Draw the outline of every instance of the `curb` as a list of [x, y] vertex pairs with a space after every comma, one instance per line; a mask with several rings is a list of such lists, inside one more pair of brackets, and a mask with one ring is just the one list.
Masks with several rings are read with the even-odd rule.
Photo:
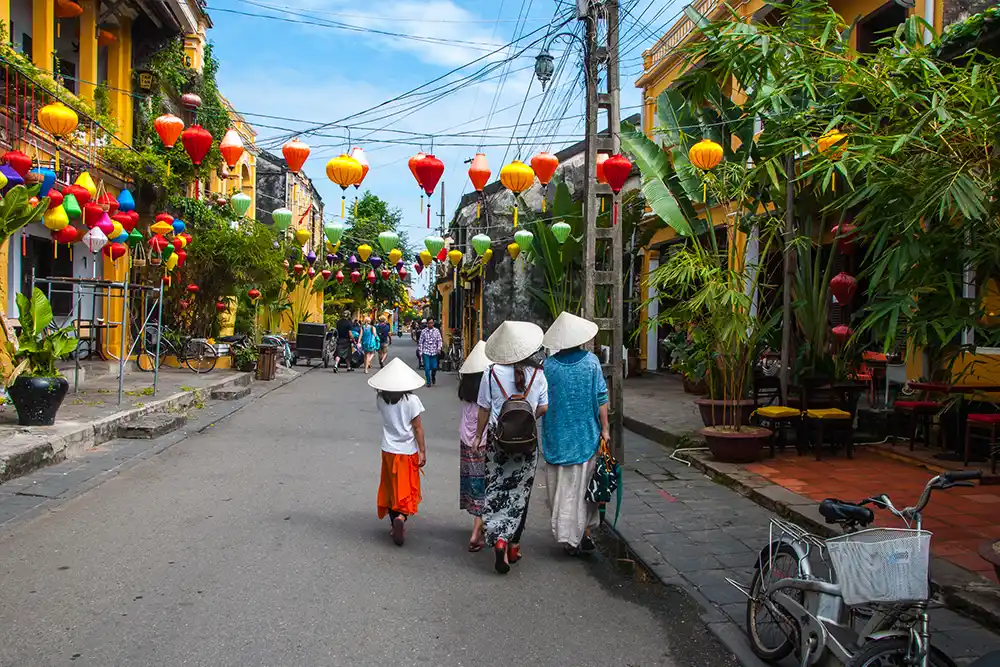
[[228, 376], [201, 388], [176, 393], [165, 398], [155, 400], [138, 408], [123, 410], [88, 422], [64, 424], [57, 423], [54, 427], [24, 427], [21, 432], [33, 437], [31, 441], [0, 457], [0, 484], [43, 467], [78, 455], [86, 450], [118, 437], [118, 429], [146, 415], [187, 408], [195, 403], [207, 400], [213, 391], [233, 387], [248, 387], [254, 379], [251, 373], [240, 373]]

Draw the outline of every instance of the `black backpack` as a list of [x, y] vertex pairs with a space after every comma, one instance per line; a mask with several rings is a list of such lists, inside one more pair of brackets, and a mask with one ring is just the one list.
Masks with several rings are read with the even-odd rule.
[[538, 371], [534, 369], [530, 380], [523, 393], [508, 396], [491, 366], [490, 373], [491, 377], [498, 387], [505, 400], [500, 409], [494, 433], [494, 439], [500, 449], [509, 455], [523, 455], [532, 453], [537, 445], [538, 437], [535, 411], [526, 398], [529, 393]]

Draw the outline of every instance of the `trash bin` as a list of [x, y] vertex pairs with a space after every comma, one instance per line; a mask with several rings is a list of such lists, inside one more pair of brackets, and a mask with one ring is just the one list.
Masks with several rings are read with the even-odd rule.
[[266, 381], [274, 380], [276, 374], [277, 346], [263, 344], [258, 346], [258, 351], [259, 355], [256, 374], [256, 379]]

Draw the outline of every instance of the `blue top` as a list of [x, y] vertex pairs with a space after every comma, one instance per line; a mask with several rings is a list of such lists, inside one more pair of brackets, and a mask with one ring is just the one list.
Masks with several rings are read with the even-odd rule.
[[375, 329], [372, 325], [368, 324], [363, 326], [362, 331], [362, 346], [365, 351], [372, 351], [380, 349], [380, 341]]
[[599, 360], [593, 353], [579, 349], [560, 352], [544, 361], [544, 370], [548, 385], [549, 408], [543, 417], [542, 447], [546, 462], [553, 465], [574, 465], [584, 463], [592, 457], [598, 448], [600, 436], [600, 425], [599, 408], [609, 402], [608, 391]]

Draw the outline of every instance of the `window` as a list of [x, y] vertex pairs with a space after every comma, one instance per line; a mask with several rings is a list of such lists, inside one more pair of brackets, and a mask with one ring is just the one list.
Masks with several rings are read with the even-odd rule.
[[894, 29], [906, 20], [908, 10], [894, 1], [890, 0], [878, 9], [862, 18], [858, 23], [856, 28], [857, 42], [857, 52], [864, 54], [873, 54], [879, 49], [874, 43], [890, 36]]

